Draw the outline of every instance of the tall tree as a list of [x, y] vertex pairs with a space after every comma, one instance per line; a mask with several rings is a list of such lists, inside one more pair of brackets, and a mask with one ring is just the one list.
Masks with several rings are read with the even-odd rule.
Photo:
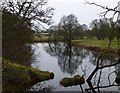
[[[115, 25], [113, 21], [106, 19], [108, 20], [104, 19], [100, 19], [98, 20], [96, 19], [95, 21], [94, 19], [90, 25], [92, 29], [92, 33], [91, 31], [92, 34], [90, 35], [97, 37], [99, 41], [100, 40], [103, 39], [103, 41], [106, 37], [107, 38], [109, 39], [110, 37], [114, 38], [115, 36], [115, 31], [111, 31], [115, 28]], [[113, 32], [112, 35], [111, 37], [111, 32]]]
[[78, 30], [78, 29], [80, 25], [79, 24], [76, 16], [72, 14], [71, 14], [67, 16], [63, 16], [60, 21], [58, 25], [59, 29], [63, 32], [64, 32], [64, 39], [70, 41], [74, 38], [74, 37], [73, 33]]
[[97, 40], [100, 40], [100, 36], [98, 30], [99, 32], [98, 28], [99, 30], [98, 24], [98, 20], [96, 18], [95, 21], [94, 19], [90, 25], [90, 28], [91, 26], [93, 36], [95, 36], [99, 39]]

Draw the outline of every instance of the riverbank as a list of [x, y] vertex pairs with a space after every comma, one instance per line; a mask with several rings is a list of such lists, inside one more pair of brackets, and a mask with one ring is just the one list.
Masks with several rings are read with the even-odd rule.
[[[79, 40], [72, 40], [72, 45], [77, 47], [81, 47], [89, 49], [93, 51], [101, 52], [105, 51], [108, 47], [109, 41], [107, 39], [103, 40], [91, 39], [83, 39]], [[63, 42], [63, 40], [59, 39], [57, 40], [51, 39], [50, 40], [48, 36], [44, 36], [38, 37], [40, 36], [34, 36], [33, 38], [33, 42], [31, 43], [35, 43], [48, 42]], [[110, 48], [109, 49], [108, 53], [112, 53], [117, 54], [120, 49], [120, 42], [118, 43], [117, 41], [113, 40]]]
[[55, 38], [57, 39], [51, 38], [48, 37], [50, 36], [33, 36], [32, 38], [32, 42], [30, 43], [36, 43], [49, 42], [62, 42], [64, 41], [60, 38]]
[[[102, 52], [106, 50], [108, 48], [108, 44], [109, 44], [108, 40], [93, 40], [87, 39], [83, 39], [81, 40], [72, 40], [72, 44], [73, 46], [82, 47], [95, 51], [97, 51], [98, 53], [98, 51]], [[108, 51], [108, 53], [113, 53], [117, 54], [120, 49], [119, 47], [120, 43], [116, 42], [118, 41], [113, 40], [111, 44], [111, 46]]]
[[38, 69], [27, 66], [25, 66], [9, 62], [10, 61], [6, 61], [4, 60], [2, 64], [3, 68], [2, 74], [3, 90], [4, 91], [8, 90], [7, 91], [13, 90], [11, 91], [15, 90], [13, 91], [20, 91], [30, 87], [31, 86], [37, 83], [38, 82], [44, 81], [47, 80], [52, 79], [54, 78], [54, 74], [51, 72], [38, 70]]

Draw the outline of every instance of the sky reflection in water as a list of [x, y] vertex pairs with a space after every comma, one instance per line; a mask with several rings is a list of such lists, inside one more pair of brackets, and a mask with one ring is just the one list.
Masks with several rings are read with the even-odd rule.
[[[82, 69], [87, 71], [86, 72], [85, 78], [87, 78], [93, 70], [95, 68], [96, 62], [96, 58], [98, 57], [99, 53], [94, 52], [90, 51], [87, 49], [80, 48], [74, 47], [72, 47], [67, 44], [61, 43], [60, 42], [56, 44], [54, 43], [49, 43], [51, 44], [45, 43], [36, 43], [37, 47], [34, 46], [33, 45], [33, 49], [35, 47], [35, 54], [37, 55], [36, 60], [37, 58], [37, 62], [30, 64], [34, 67], [36, 67], [42, 70], [46, 70], [51, 71], [55, 74], [55, 76], [53, 80], [45, 81], [45, 85], [53, 87], [53, 90], [58, 91], [81, 91], [79, 86], [77, 86], [69, 87], [65, 88], [60, 85], [59, 86], [59, 82], [62, 78], [66, 77], [70, 77], [76, 75], [76, 74], [83, 75], [84, 73], [82, 70]], [[109, 67], [102, 70], [101, 84], [103, 85], [107, 85], [109, 84], [108, 77], [109, 73], [110, 73], [116, 70], [117, 66], [112, 66], [114, 67]], [[104, 56], [100, 61], [101, 64], [100, 65], [102, 66], [111, 64], [113, 62], [117, 62], [118, 59], [117, 56], [110, 55], [108, 56]], [[118, 91], [118, 86], [116, 87], [106, 88], [102, 90], [104, 91]], [[114, 73], [110, 75], [110, 81], [113, 82], [115, 81], [115, 75]], [[99, 73], [93, 78], [92, 82], [95, 83], [98, 79]], [[86, 82], [83, 86], [84, 89], [89, 87], [88, 86]], [[33, 87], [37, 87], [39, 86], [35, 86]]]

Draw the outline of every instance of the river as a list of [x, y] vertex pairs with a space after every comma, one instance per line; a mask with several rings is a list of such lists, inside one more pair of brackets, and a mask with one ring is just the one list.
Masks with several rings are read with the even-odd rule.
[[[59, 84], [60, 80], [61, 80], [65, 77], [73, 77], [73, 76], [78, 74], [82, 76], [84, 73], [85, 75], [84, 77], [86, 80], [96, 66], [96, 62], [97, 58], [100, 54], [93, 51], [88, 50], [88, 49], [73, 47], [63, 43], [59, 42], [57, 44], [55, 43], [37, 43], [33, 45], [33, 49], [35, 50], [35, 55], [36, 61], [31, 64], [32, 67], [37, 68], [43, 70], [49, 71], [54, 73], [54, 79], [43, 82], [39, 82], [33, 86], [32, 87], [30, 90], [33, 91], [39, 91], [42, 86], [47, 87], [45, 88], [49, 87], [51, 91], [81, 91], [80, 86], [63, 87], [63, 86]], [[110, 84], [110, 81], [112, 84], [115, 80], [116, 75], [115, 73], [109, 74], [114, 71], [120, 72], [118, 70], [118, 66], [111, 66], [113, 67], [108, 67], [104, 69], [102, 69], [102, 73], [100, 81], [100, 85], [102, 86], [106, 86]], [[101, 58], [100, 63], [101, 66], [108, 65], [114, 63], [118, 61], [118, 57], [115, 55], [105, 55], [105, 56]], [[118, 91], [120, 87], [116, 86], [115, 87], [103, 88], [102, 87], [101, 91]], [[100, 72], [99, 72], [93, 77], [92, 82], [92, 83], [96, 85], [93, 86], [97, 86], [97, 82], [100, 75]], [[89, 88], [87, 82], [86, 83], [82, 85], [83, 89]], [[109, 79], [107, 78], [110, 77]]]

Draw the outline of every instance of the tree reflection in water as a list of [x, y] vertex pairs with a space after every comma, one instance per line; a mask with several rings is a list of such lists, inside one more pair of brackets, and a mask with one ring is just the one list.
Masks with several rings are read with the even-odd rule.
[[[119, 72], [120, 73], [118, 70], [120, 66], [119, 67], [120, 63], [119, 65], [120, 61], [120, 57], [118, 53], [118, 59], [117, 57], [113, 59], [115, 60], [111, 60], [111, 57], [110, 59], [106, 61], [107, 56], [106, 58], [105, 53], [103, 53], [97, 57], [95, 63], [96, 61], [95, 67], [88, 78], [86, 80], [88, 84], [89, 88], [85, 89], [88, 93], [90, 93], [91, 90], [93, 93], [98, 93], [95, 91], [99, 91], [97, 92], [100, 93], [101, 89], [109, 88], [112, 87], [116, 86], [120, 86], [120, 83], [118, 83], [115, 81], [118, 80], [118, 82], [120, 82], [119, 74], [120, 76]], [[114, 65], [115, 68], [118, 68], [111, 72], [108, 72], [107, 78], [105, 78], [108, 83], [105, 85], [101, 83], [102, 81], [102, 77], [103, 79], [102, 74], [104, 73], [104, 69], [109, 68], [107, 69], [111, 69]], [[114, 81], [110, 79], [110, 77], [112, 74], [117, 77], [116, 78]], [[94, 76], [95, 77], [98, 76], [97, 81], [94, 80], [94, 82], [92, 82], [93, 77], [95, 80]], [[104, 61], [103, 59], [104, 57]]]
[[[99, 64], [100, 65], [102, 66], [107, 65], [114, 64], [112, 63], [118, 62], [118, 56], [116, 55], [107, 54], [103, 56], [102, 56], [99, 61], [100, 61]], [[97, 59], [99, 55], [99, 53], [91, 51], [90, 55], [89, 59], [90, 58], [89, 60], [92, 64], [96, 66], [97, 64]]]
[[58, 63], [60, 67], [61, 71], [67, 73], [71, 75], [75, 74], [75, 73], [77, 70], [79, 66], [82, 62], [82, 58], [83, 60], [85, 56], [86, 56], [84, 52], [85, 52], [83, 49], [72, 47], [70, 43], [63, 43], [60, 42], [56, 43], [49, 43], [49, 47], [47, 47], [45, 48], [47, 52], [48, 53], [52, 56], [56, 56], [58, 59]]
[[[46, 52], [50, 54], [51, 56], [55, 56], [57, 57], [59, 66], [62, 72], [67, 73], [71, 75], [74, 75], [77, 71], [77, 70], [82, 63], [84, 59], [87, 59], [85, 58], [89, 57], [89, 61], [94, 65], [97, 66], [97, 61], [98, 57], [100, 54], [96, 52], [90, 51], [87, 49], [79, 48], [71, 46], [71, 43], [67, 42], [67, 43], [58, 42], [56, 43], [50, 43], [48, 44], [50, 45], [45, 47]], [[119, 84], [116, 84], [114, 79], [114, 81], [110, 79], [111, 75], [115, 75], [116, 76], [120, 75], [120, 70], [119, 72], [120, 66], [118, 64], [120, 63], [119, 60], [119, 56], [110, 55], [106, 55], [102, 56], [99, 60], [99, 70], [95, 72], [93, 76], [91, 76], [87, 77], [92, 79], [92, 81], [88, 82], [88, 86], [90, 82], [91, 88], [90, 85], [87, 89], [83, 89], [86, 90], [88, 92], [92, 90], [92, 92], [96, 92], [96, 88], [99, 93], [100, 89], [105, 88], [106, 88], [114, 86], [119, 86]], [[115, 71], [111, 72], [108, 72], [108, 76], [105, 77], [107, 77], [106, 80], [108, 83], [108, 85], [102, 85], [102, 78], [106, 78], [101, 75], [104, 74], [104, 68], [108, 68], [110, 69], [114, 66], [116, 68]], [[91, 72], [91, 75], [93, 72], [95, 71]]]

